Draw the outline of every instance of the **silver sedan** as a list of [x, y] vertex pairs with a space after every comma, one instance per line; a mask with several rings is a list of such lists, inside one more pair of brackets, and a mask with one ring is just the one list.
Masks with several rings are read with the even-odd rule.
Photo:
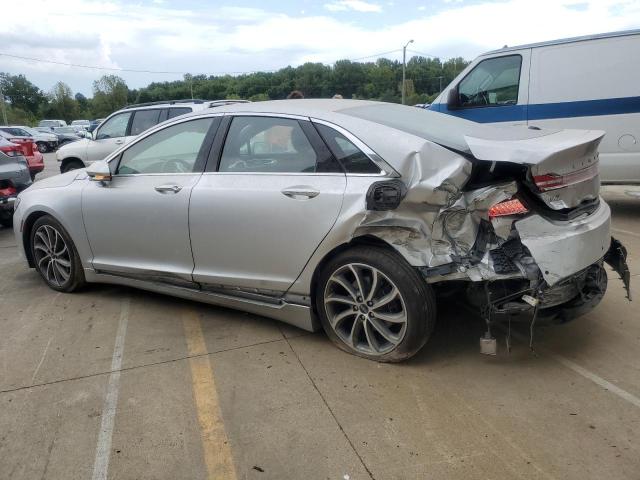
[[154, 127], [105, 159], [86, 168], [39, 181], [18, 196], [14, 225], [17, 242], [27, 261], [55, 291], [72, 292], [90, 281], [120, 284], [249, 311], [314, 331], [323, 327], [330, 339], [345, 351], [380, 361], [398, 361], [412, 356], [427, 342], [436, 320], [436, 302], [452, 298], [481, 312], [488, 326], [484, 345], [492, 341], [491, 326], [508, 318], [533, 323], [568, 321], [595, 307], [605, 293], [608, 279], [602, 262], [609, 262], [629, 286], [624, 247], [609, 233], [610, 209], [599, 196], [598, 145], [604, 133], [597, 131], [549, 131], [519, 127], [495, 128], [420, 109], [376, 102], [344, 100], [292, 100], [228, 105], [175, 118]]

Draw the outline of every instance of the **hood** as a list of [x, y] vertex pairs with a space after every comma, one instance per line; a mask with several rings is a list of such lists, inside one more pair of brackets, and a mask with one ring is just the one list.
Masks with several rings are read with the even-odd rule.
[[69, 172], [51, 177], [39, 180], [32, 185], [28, 190], [31, 191], [49, 188], [59, 188], [67, 186], [74, 182], [76, 180], [83, 180], [88, 178], [85, 169], [80, 169], [76, 170], [73, 170]]

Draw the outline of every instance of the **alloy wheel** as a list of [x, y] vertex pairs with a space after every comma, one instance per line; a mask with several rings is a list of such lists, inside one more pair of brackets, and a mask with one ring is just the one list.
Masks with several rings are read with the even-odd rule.
[[62, 287], [69, 279], [71, 275], [71, 252], [61, 233], [54, 227], [50, 225], [42, 225], [35, 231], [33, 248], [35, 260], [38, 269], [47, 282], [58, 287]]
[[360, 352], [370, 355], [382, 355], [391, 351], [403, 340], [407, 327], [407, 312], [404, 300], [398, 288], [388, 276], [372, 266], [361, 263], [349, 263], [337, 269], [330, 277], [326, 283], [323, 300], [330, 325], [339, 338], [350, 347]]

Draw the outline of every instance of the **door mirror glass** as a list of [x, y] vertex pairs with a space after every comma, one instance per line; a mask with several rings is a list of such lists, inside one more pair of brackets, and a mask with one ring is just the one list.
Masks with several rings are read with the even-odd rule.
[[459, 108], [513, 105], [517, 104], [518, 98], [520, 74], [522, 57], [518, 55], [508, 55], [510, 56], [496, 57], [481, 61], [471, 70], [459, 84], [458, 88]]
[[99, 181], [103, 182], [110, 181], [112, 178], [111, 173], [108, 162], [104, 161], [96, 161], [87, 167], [86, 172], [89, 177], [94, 181]]

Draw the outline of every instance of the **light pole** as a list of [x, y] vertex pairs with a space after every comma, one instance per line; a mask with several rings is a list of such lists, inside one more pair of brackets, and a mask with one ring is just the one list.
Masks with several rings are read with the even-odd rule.
[[405, 92], [406, 84], [405, 86], [406, 78], [406, 49], [408, 45], [414, 42], [414, 40], [412, 39], [403, 46], [403, 58], [402, 79], [402, 85], [401, 89], [402, 101], [403, 106], [405, 103]]

